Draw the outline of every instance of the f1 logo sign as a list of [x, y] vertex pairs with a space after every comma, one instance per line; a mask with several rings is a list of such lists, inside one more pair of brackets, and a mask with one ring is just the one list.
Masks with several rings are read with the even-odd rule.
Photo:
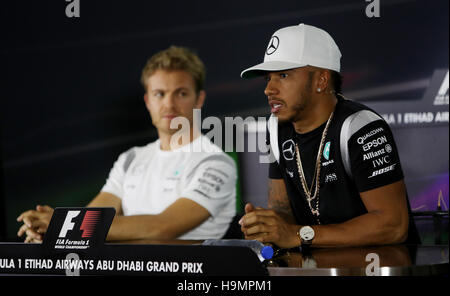
[[75, 223], [72, 222], [73, 218], [74, 218], [79, 215], [80, 211], [68, 211], [64, 222], [60, 232], [59, 235], [60, 238], [62, 238], [66, 237], [67, 233], [69, 230], [73, 230]]
[[45, 236], [43, 242], [46, 249], [51, 250], [86, 250], [92, 248], [97, 248], [103, 244], [115, 214], [115, 209], [111, 207], [71, 207], [65, 208], [61, 207], [57, 207], [54, 211]]
[[[100, 212], [96, 211], [88, 210], [86, 212], [80, 227], [79, 229], [83, 231], [81, 238], [87, 238], [91, 237], [93, 233], [97, 223], [100, 218]], [[75, 223], [73, 219], [79, 215], [81, 211], [77, 210], [68, 211], [59, 235], [59, 238], [66, 238], [67, 232], [74, 229]]]

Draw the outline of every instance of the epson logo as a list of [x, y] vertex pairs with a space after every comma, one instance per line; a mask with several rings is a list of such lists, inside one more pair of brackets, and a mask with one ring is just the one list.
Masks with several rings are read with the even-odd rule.
[[387, 142], [387, 140], [386, 136], [382, 136], [369, 142], [363, 145], [363, 150], [366, 151], [371, 150], [369, 149], [374, 148]]

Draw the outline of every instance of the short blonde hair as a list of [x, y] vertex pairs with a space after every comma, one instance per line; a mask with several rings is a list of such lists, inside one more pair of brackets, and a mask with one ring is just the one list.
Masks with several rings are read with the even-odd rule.
[[165, 70], [169, 71], [174, 70], [181, 70], [185, 71], [191, 75], [194, 81], [197, 93], [204, 89], [205, 79], [206, 73], [205, 66], [196, 53], [185, 47], [172, 46], [155, 54], [148, 60], [142, 71], [141, 82], [146, 92], [147, 90], [147, 84], [148, 78], [158, 70]]

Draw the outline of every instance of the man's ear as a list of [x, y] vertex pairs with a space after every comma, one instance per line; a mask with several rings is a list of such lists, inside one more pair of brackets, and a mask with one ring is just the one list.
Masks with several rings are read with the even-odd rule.
[[144, 95], [144, 101], [147, 107], [149, 104], [149, 100], [147, 91]]
[[320, 72], [317, 88], [317, 89], [321, 89], [323, 91], [327, 89], [330, 85], [330, 78], [331, 76], [329, 71], [323, 71], [321, 72]]
[[199, 91], [199, 92], [197, 96], [197, 100], [195, 104], [195, 108], [197, 109], [201, 109], [204, 103], [206, 96], [206, 92], [203, 90]]

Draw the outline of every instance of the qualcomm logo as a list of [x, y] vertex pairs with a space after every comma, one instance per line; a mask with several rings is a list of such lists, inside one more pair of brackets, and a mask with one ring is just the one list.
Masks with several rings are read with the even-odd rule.
[[447, 71], [446, 75], [443, 81], [435, 98], [433, 105], [449, 105], [449, 71]]
[[330, 160], [329, 159], [330, 146], [331, 144], [329, 140], [325, 145], [323, 152], [323, 155], [326, 160]]

